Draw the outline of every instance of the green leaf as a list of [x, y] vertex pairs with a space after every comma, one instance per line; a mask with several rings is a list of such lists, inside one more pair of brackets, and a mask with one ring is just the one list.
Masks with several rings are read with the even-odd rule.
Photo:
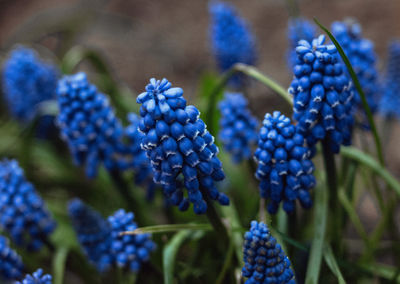
[[67, 247], [58, 247], [53, 257], [53, 268], [54, 284], [62, 284], [63, 282], [64, 274], [65, 270], [65, 266], [69, 250]]
[[237, 212], [236, 208], [232, 202], [229, 206], [222, 206], [221, 209], [222, 214], [224, 218], [227, 218], [230, 222], [230, 238], [232, 243], [235, 250], [236, 257], [238, 262], [241, 267], [244, 265], [243, 258], [243, 235], [242, 230], [234, 230], [237, 228], [241, 228], [241, 226], [238, 213]]
[[332, 272], [338, 279], [338, 283], [341, 284], [345, 284], [346, 282], [344, 279], [342, 274], [339, 268], [335, 258], [333, 254], [332, 249], [330, 245], [326, 245], [324, 249], [324, 253], [323, 251], [325, 261]]
[[327, 188], [316, 188], [315, 193], [315, 198], [314, 221], [315, 225], [314, 236], [312, 244], [307, 268], [305, 284], [311, 284], [318, 283], [321, 265], [326, 229], [327, 218], [328, 210], [328, 195]]
[[121, 235], [132, 235], [150, 233], [154, 234], [157, 233], [162, 233], [179, 231], [194, 230], [207, 231], [212, 230], [212, 228], [210, 224], [167, 224], [165, 225], [160, 225], [150, 226], [138, 228], [134, 231], [130, 231], [122, 232]]
[[369, 155], [353, 147], [341, 147], [341, 155], [353, 160], [367, 167], [371, 170], [377, 175], [381, 177], [387, 184], [391, 188], [395, 191], [398, 196], [400, 196], [400, 183], [383, 167], [372, 157]]
[[183, 230], [174, 235], [172, 239], [164, 246], [163, 253], [163, 261], [164, 283], [166, 284], [170, 284], [174, 283], [174, 271], [176, 256], [178, 251], [180, 247], [187, 238], [192, 234], [192, 230]]
[[335, 38], [330, 32], [330, 31], [321, 24], [319, 22], [315, 17], [314, 19], [315, 23], [323, 30], [326, 32], [329, 37], [336, 47], [341, 57], [345, 64], [360, 97], [361, 97], [362, 104], [367, 116], [368, 122], [371, 128], [373, 134], [377, 152], [380, 163], [382, 166], [384, 163], [384, 161], [382, 149], [381, 142], [375, 125], [372, 114], [365, 95], [362, 89], [361, 85], [353, 68], [350, 62], [339, 43]]

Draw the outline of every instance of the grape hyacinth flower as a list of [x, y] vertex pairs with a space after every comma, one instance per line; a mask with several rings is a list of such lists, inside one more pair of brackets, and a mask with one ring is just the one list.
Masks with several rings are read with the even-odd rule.
[[[332, 33], [340, 44], [348, 58], [360, 82], [363, 91], [366, 97], [369, 106], [373, 114], [377, 109], [377, 101], [379, 96], [380, 88], [378, 82], [378, 74], [376, 66], [377, 57], [375, 52], [373, 43], [369, 40], [362, 37], [362, 31], [361, 27], [357, 22], [348, 20], [350, 21], [338, 22], [334, 22], [331, 27]], [[355, 90], [355, 104], [360, 108], [362, 108], [360, 95]]]
[[279, 208], [279, 204], [283, 201], [283, 208], [286, 212], [290, 213], [294, 211], [296, 198], [304, 208], [311, 208], [312, 202], [309, 191], [315, 186], [315, 179], [313, 175], [314, 166], [310, 158], [311, 152], [309, 148], [304, 146], [305, 142], [304, 136], [298, 132], [298, 128], [291, 124], [290, 119], [276, 111], [271, 115], [266, 113], [259, 135], [258, 147], [254, 155], [258, 165], [256, 173], [256, 178], [261, 181], [259, 186], [261, 198], [269, 199], [268, 210], [271, 214], [275, 214]]
[[296, 64], [297, 59], [296, 48], [300, 40], [305, 40], [311, 42], [316, 35], [316, 27], [311, 22], [304, 18], [295, 17], [297, 18], [290, 19], [288, 23], [288, 31], [289, 49], [287, 53], [288, 66], [292, 69]]
[[4, 98], [9, 107], [11, 114], [19, 120], [23, 122], [27, 122], [33, 119], [36, 114], [38, 105], [47, 100], [53, 99], [55, 95], [58, 76], [58, 70], [52, 65], [48, 64], [40, 59], [36, 52], [32, 49], [19, 46], [13, 50], [3, 67], [3, 84]]
[[257, 131], [258, 122], [256, 118], [252, 116], [248, 108], [248, 100], [240, 93], [226, 93], [224, 99], [219, 104], [219, 108], [221, 113], [220, 126], [220, 131], [219, 136], [225, 150], [230, 153], [234, 162], [239, 163], [243, 160], [251, 158], [251, 148], [257, 141], [258, 136]]
[[18, 281], [14, 284], [52, 284], [52, 276], [48, 274], [43, 274], [43, 270], [41, 269], [39, 269], [31, 275], [26, 275], [24, 279], [22, 281]]
[[0, 279], [9, 280], [13, 280], [18, 279], [22, 276], [22, 272], [24, 267], [20, 256], [13, 250], [9, 246], [8, 240], [4, 237], [0, 235]]
[[400, 96], [399, 92], [400, 88], [400, 40], [390, 42], [388, 53], [387, 67], [386, 74], [384, 80], [384, 91], [379, 105], [379, 109], [380, 113], [386, 117], [395, 117], [400, 118]]
[[244, 282], [247, 284], [268, 283], [291, 284], [296, 284], [290, 261], [276, 240], [271, 234], [266, 225], [262, 222], [252, 221], [250, 231], [246, 232], [244, 236], [244, 245], [243, 249], [244, 255], [243, 259], [245, 264], [242, 270], [242, 275], [249, 279]]
[[127, 268], [134, 272], [138, 272], [142, 263], [149, 260], [151, 252], [156, 248], [155, 244], [151, 239], [151, 235], [149, 234], [126, 235], [120, 236], [121, 232], [137, 230], [137, 226], [134, 220], [134, 214], [130, 212], [126, 212], [122, 208], [113, 214], [112, 216], [108, 217], [108, 222], [112, 229], [111, 235], [112, 239], [111, 246], [111, 253], [113, 257], [113, 261], [118, 267]]
[[[145, 91], [138, 96], [137, 101], [141, 105], [140, 110], [141, 120], [138, 128], [146, 135], [142, 141], [142, 149], [146, 150], [147, 155], [151, 161], [155, 182], [161, 184], [168, 199], [182, 211], [187, 210], [190, 201], [194, 206], [194, 212], [201, 215], [207, 211], [206, 199], [218, 200], [221, 205], [229, 205], [229, 198], [223, 193], [219, 193], [214, 182], [223, 180], [225, 176], [220, 161], [217, 157], [218, 149], [214, 142], [214, 137], [207, 131], [205, 123], [199, 118], [200, 114], [196, 107], [191, 105], [187, 106], [186, 101], [183, 97], [183, 90], [177, 87], [171, 88], [171, 84], [167, 79], [159, 80], [152, 78]], [[184, 197], [182, 185], [186, 186], [188, 197]]]
[[86, 175], [91, 178], [96, 177], [99, 166], [102, 162], [108, 171], [117, 168], [117, 154], [122, 146], [123, 127], [120, 122], [116, 117], [107, 97], [103, 93], [99, 92], [95, 86], [90, 84], [85, 73], [81, 72], [70, 76], [65, 76], [59, 81], [57, 89], [57, 94], [60, 112], [58, 116], [58, 124], [61, 130], [61, 138], [67, 142], [75, 163], [80, 166], [84, 165], [86, 169]]
[[[250, 65], [255, 65], [257, 58], [257, 53], [255, 39], [254, 35], [252, 34], [247, 22], [241, 18], [235, 8], [230, 4], [216, 1], [210, 3], [209, 10], [211, 17], [211, 22], [210, 33], [211, 37], [212, 51], [217, 62], [218, 67], [222, 72], [228, 70], [236, 63], [244, 63]], [[244, 82], [242, 76], [234, 76], [230, 82], [237, 87], [241, 86]]]
[[32, 184], [28, 182], [24, 176], [24, 172], [19, 166], [17, 161], [4, 159], [0, 164], [0, 228], [4, 231], [8, 233], [15, 244], [19, 246], [25, 246], [31, 250], [37, 250], [41, 248], [49, 236], [54, 230], [56, 225], [55, 222], [45, 206], [44, 202], [38, 194]]
[[313, 40], [311, 44], [304, 40], [301, 40], [296, 50], [298, 57], [297, 63], [293, 69], [294, 74], [294, 78], [288, 91], [294, 98], [294, 118], [298, 123], [300, 133], [304, 135], [309, 146], [314, 146], [319, 140], [325, 140], [328, 145], [331, 152], [338, 153], [340, 149], [340, 145], [350, 145], [352, 129], [354, 123], [353, 112], [353, 89], [351, 82], [346, 74], [338, 53], [334, 45], [324, 45], [325, 36], [321, 35], [318, 38]]
[[100, 214], [86, 205], [79, 199], [74, 199], [69, 202], [68, 209], [69, 215], [72, 221], [75, 230], [77, 234], [78, 240], [86, 255], [90, 262], [96, 267], [98, 271], [103, 272], [107, 270], [112, 265], [112, 257], [110, 253], [111, 243], [111, 228], [106, 220], [104, 220]]

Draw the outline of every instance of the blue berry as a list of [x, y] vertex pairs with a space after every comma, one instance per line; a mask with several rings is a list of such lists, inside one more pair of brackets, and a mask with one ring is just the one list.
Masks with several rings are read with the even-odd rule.
[[52, 276], [48, 274], [43, 274], [43, 270], [41, 269], [39, 269], [31, 275], [26, 275], [24, 279], [22, 281], [14, 283], [16, 284], [51, 284], [52, 282]]
[[[214, 182], [222, 180], [225, 176], [220, 161], [217, 157], [218, 149], [214, 142], [214, 137], [207, 131], [205, 123], [199, 118], [200, 112], [192, 105], [187, 106], [186, 101], [183, 97], [183, 89], [175, 87], [173, 89], [171, 83], [164, 79], [160, 81], [153, 78], [146, 87], [146, 91], [138, 95], [137, 102], [141, 105], [140, 110], [141, 120], [139, 124], [139, 129], [145, 136], [142, 141], [142, 146], [151, 162], [155, 182], [161, 185], [168, 199], [181, 210], [187, 210], [189, 202], [194, 204], [194, 213], [201, 214], [206, 213], [207, 205], [203, 194], [207, 194], [210, 199], [217, 200], [222, 205], [229, 205], [229, 199], [225, 194], [218, 192]], [[183, 186], [187, 187], [187, 196], [184, 197]]]
[[221, 113], [219, 137], [225, 150], [231, 154], [232, 158], [235, 163], [239, 163], [243, 160], [251, 158], [252, 147], [257, 141], [258, 136], [257, 131], [258, 122], [256, 118], [252, 116], [248, 108], [248, 103], [246, 98], [240, 93], [226, 93], [224, 100], [220, 102], [219, 107]]
[[4, 64], [3, 69], [3, 84], [4, 98], [12, 115], [19, 120], [23, 122], [28, 122], [35, 117], [39, 104], [47, 100], [52, 100], [55, 96], [58, 74], [58, 70], [53, 66], [41, 60], [34, 50], [20, 46], [12, 50], [9, 57]]
[[276, 240], [271, 234], [266, 225], [262, 222], [252, 221], [250, 231], [246, 232], [244, 236], [244, 244], [243, 249], [244, 255], [243, 259], [245, 264], [242, 270], [242, 275], [248, 279], [244, 282], [247, 284], [269, 283], [286, 284], [296, 284], [294, 274], [291, 268], [291, 263]]
[[0, 279], [9, 280], [13, 280], [18, 279], [22, 276], [22, 272], [24, 268], [21, 258], [16, 252], [9, 247], [8, 240], [4, 237], [0, 235]]
[[273, 115], [266, 114], [259, 135], [258, 147], [254, 155], [258, 165], [256, 173], [256, 178], [261, 181], [259, 186], [261, 197], [269, 200], [268, 211], [272, 214], [276, 213], [281, 202], [283, 203], [283, 209], [288, 213], [293, 212], [295, 205], [295, 201], [298, 199], [304, 208], [311, 208], [312, 202], [309, 190], [315, 186], [315, 179], [313, 175], [314, 166], [310, 158], [311, 151], [308, 147], [304, 146], [305, 142], [304, 136], [298, 131], [297, 127], [291, 124], [290, 119], [286, 117], [279, 112], [274, 112]]
[[17, 160], [8, 160], [6, 159], [0, 162], [0, 225], [1, 229], [9, 233], [12, 240], [19, 246], [25, 246], [31, 250], [37, 250], [42, 247], [43, 243], [54, 230], [56, 225], [55, 222], [45, 206], [44, 202], [35, 190], [34, 186], [25, 179], [23, 170], [19, 166]]
[[351, 145], [351, 140], [352, 128], [354, 123], [353, 112], [354, 114], [353, 99], [354, 94], [352, 85], [345, 71], [339, 55], [334, 45], [324, 45], [325, 36], [321, 35], [310, 43], [304, 40], [299, 41], [296, 51], [298, 56], [297, 63], [293, 69], [294, 74], [294, 78], [289, 89], [294, 98], [294, 113], [293, 117], [298, 123], [299, 132], [304, 135], [309, 146], [314, 146], [318, 141], [323, 140], [327, 142], [332, 153], [338, 153], [340, 149], [340, 145]]

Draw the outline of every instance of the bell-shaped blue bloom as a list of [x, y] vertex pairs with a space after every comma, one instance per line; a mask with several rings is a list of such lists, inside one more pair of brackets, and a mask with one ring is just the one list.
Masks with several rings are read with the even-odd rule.
[[[209, 7], [211, 18], [210, 32], [212, 48], [213, 53], [220, 71], [225, 71], [231, 68], [236, 63], [243, 63], [251, 65], [256, 64], [257, 54], [255, 39], [246, 21], [240, 17], [235, 8], [230, 4], [216, 1], [211, 3]], [[231, 81], [234, 85], [239, 86], [243, 84], [243, 77], [239, 76], [235, 76]]]
[[400, 118], [400, 92], [399, 94], [400, 86], [400, 40], [397, 40], [390, 43], [388, 53], [387, 68], [384, 80], [384, 90], [383, 95], [379, 104], [379, 110], [381, 114], [387, 117], [393, 117]]
[[21, 278], [24, 267], [20, 256], [12, 249], [9, 246], [8, 240], [4, 237], [0, 235], [0, 279], [7, 280], [15, 280]]
[[311, 150], [305, 146], [305, 141], [304, 137], [298, 130], [296, 126], [292, 125], [290, 119], [286, 117], [279, 112], [274, 112], [273, 115], [266, 114], [259, 135], [258, 147], [254, 155], [258, 165], [256, 173], [256, 178], [261, 181], [259, 186], [261, 197], [269, 200], [268, 210], [271, 214], [275, 214], [279, 208], [279, 204], [283, 201], [283, 209], [290, 214], [295, 208], [295, 201], [298, 199], [304, 208], [310, 208], [312, 205], [312, 200], [309, 193], [310, 189], [314, 187], [316, 182], [313, 174], [314, 166], [310, 158]]
[[68, 203], [68, 211], [78, 238], [78, 240], [89, 261], [101, 272], [105, 271], [112, 265], [112, 257], [110, 253], [111, 243], [111, 228], [107, 221], [97, 212], [83, 203], [80, 199], [74, 199]]
[[248, 108], [248, 100], [240, 93], [226, 93], [224, 99], [219, 104], [219, 108], [221, 113], [219, 137], [225, 150], [230, 153], [234, 162], [239, 163], [243, 160], [249, 159], [252, 154], [252, 146], [256, 144], [258, 136], [257, 131], [258, 122], [256, 118], [252, 116], [252, 115]]
[[296, 65], [297, 57], [296, 48], [300, 40], [305, 40], [311, 42], [316, 36], [316, 27], [311, 22], [304, 18], [297, 17], [289, 20], [288, 23], [288, 27], [287, 34], [289, 42], [289, 48], [287, 54], [288, 66], [292, 69]]
[[[171, 83], [167, 79], [159, 80], [152, 78], [145, 91], [138, 96], [137, 101], [141, 105], [140, 110], [141, 120], [138, 128], [146, 135], [142, 141], [142, 147], [151, 161], [155, 182], [161, 184], [165, 194], [172, 204], [179, 206], [180, 210], [187, 210], [190, 201], [194, 206], [194, 212], [201, 214], [205, 213], [207, 209], [205, 198], [209, 198], [213, 200], [218, 200], [221, 205], [229, 205], [229, 198], [224, 194], [219, 192], [214, 183], [221, 180], [225, 177], [220, 160], [217, 157], [218, 149], [214, 142], [214, 137], [207, 131], [205, 123], [199, 117], [199, 111], [192, 105], [187, 106], [181, 88], [171, 87]], [[184, 196], [183, 185], [187, 188], [187, 197]]]
[[245, 264], [242, 270], [242, 275], [248, 279], [244, 282], [247, 284], [260, 284], [265, 283], [288, 284], [296, 284], [290, 261], [276, 240], [271, 234], [266, 225], [262, 222], [252, 221], [250, 231], [246, 232], [244, 236], [244, 244], [243, 249], [244, 255], [243, 259]]
[[127, 268], [134, 272], [138, 272], [142, 263], [149, 260], [150, 254], [156, 247], [155, 243], [151, 239], [151, 235], [149, 234], [126, 235], [120, 236], [121, 232], [137, 230], [137, 226], [134, 220], [134, 214], [130, 212], [126, 212], [122, 208], [113, 214], [112, 216], [108, 217], [108, 221], [112, 229], [111, 235], [112, 239], [111, 246], [111, 254], [113, 257], [113, 261], [118, 267]]
[[14, 284], [52, 284], [52, 276], [48, 274], [43, 274], [43, 269], [39, 269], [31, 275], [26, 275], [24, 279], [22, 281], [18, 281]]
[[4, 64], [3, 69], [3, 86], [4, 98], [9, 108], [11, 114], [19, 120], [23, 122], [28, 122], [36, 115], [39, 104], [47, 100], [53, 99], [55, 96], [58, 75], [58, 71], [54, 66], [42, 61], [38, 56], [34, 50], [20, 46], [16, 48], [11, 52], [9, 57]]
[[[377, 104], [380, 91], [380, 87], [378, 81], [378, 74], [376, 66], [377, 57], [375, 52], [373, 43], [369, 40], [362, 37], [362, 31], [361, 27], [357, 22], [351, 21], [333, 22], [331, 29], [333, 34], [343, 49], [349, 60], [360, 82], [363, 91], [365, 95], [370, 108], [373, 113], [377, 110]], [[354, 95], [355, 102], [358, 107], [362, 108], [361, 98], [356, 90]]]
[[48, 211], [42, 199], [36, 191], [33, 185], [26, 180], [23, 170], [20, 168], [16, 160], [8, 160], [6, 159], [0, 162], [0, 228], [9, 234], [13, 242], [19, 246], [25, 246], [31, 250], [36, 250], [42, 247], [43, 243], [53, 231], [56, 225], [52, 217]]
[[61, 130], [61, 136], [67, 143], [74, 160], [76, 164], [80, 166], [85, 165], [87, 176], [92, 178], [97, 175], [98, 168], [101, 163], [109, 170], [117, 168], [117, 154], [122, 146], [123, 127], [120, 122], [116, 117], [107, 97], [103, 93], [99, 92], [95, 86], [90, 84], [85, 73], [81, 72], [74, 75], [66, 76], [59, 80], [57, 91], [57, 95], [60, 112], [58, 116], [58, 124]]
[[297, 63], [293, 69], [294, 74], [294, 78], [289, 89], [294, 98], [294, 113], [293, 117], [298, 123], [298, 127], [301, 134], [302, 133], [311, 147], [321, 140], [325, 140], [328, 144], [330, 149], [333, 153], [338, 153], [340, 149], [340, 145], [351, 145], [351, 139], [352, 129], [354, 122], [353, 114], [354, 112], [353, 101], [354, 94], [352, 84], [344, 70], [344, 66], [334, 45], [324, 45], [325, 36], [321, 35], [310, 43], [302, 39], [296, 49], [298, 57]]

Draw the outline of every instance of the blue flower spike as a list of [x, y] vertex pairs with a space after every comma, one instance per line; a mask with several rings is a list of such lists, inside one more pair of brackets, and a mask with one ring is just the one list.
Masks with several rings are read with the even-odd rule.
[[291, 124], [291, 120], [277, 111], [272, 114], [266, 114], [259, 135], [258, 147], [255, 152], [254, 157], [258, 165], [256, 173], [256, 178], [261, 181], [259, 187], [261, 197], [268, 200], [268, 211], [272, 214], [276, 213], [281, 202], [283, 203], [283, 209], [289, 213], [293, 212], [295, 208], [295, 201], [299, 200], [302, 207], [309, 209], [312, 205], [312, 200], [309, 191], [315, 186], [316, 182], [313, 174], [314, 166], [310, 158], [311, 154], [311, 150], [306, 146], [304, 136], [299, 132], [297, 127]]
[[112, 229], [111, 235], [112, 239], [111, 252], [115, 263], [118, 267], [127, 268], [134, 272], [138, 272], [142, 263], [148, 261], [150, 258], [150, 253], [156, 249], [156, 245], [151, 239], [151, 234], [124, 235], [120, 236], [122, 232], [129, 231], [133, 231], [138, 228], [134, 220], [134, 214], [130, 212], [126, 212], [122, 208], [113, 214], [112, 216], [108, 217], [108, 221]]
[[226, 93], [224, 99], [219, 104], [219, 108], [221, 113], [219, 137], [225, 150], [231, 154], [232, 158], [235, 163], [240, 163], [241, 161], [249, 159], [252, 155], [252, 146], [256, 144], [258, 137], [257, 129], [258, 125], [257, 118], [253, 117], [248, 108], [248, 100], [240, 93]]
[[384, 90], [383, 95], [379, 104], [379, 110], [382, 115], [386, 117], [396, 117], [398, 120], [400, 117], [400, 96], [399, 92], [400, 88], [400, 40], [397, 40], [390, 43], [388, 51], [387, 68], [384, 80]]
[[[186, 105], [186, 101], [183, 97], [183, 92], [182, 88], [173, 87], [167, 79], [159, 80], [152, 78], [146, 87], [146, 91], [140, 94], [137, 99], [137, 103], [141, 104], [140, 111], [141, 120], [139, 124], [139, 129], [145, 136], [141, 145], [151, 162], [155, 182], [161, 185], [167, 198], [182, 211], [187, 210], [191, 202], [194, 206], [194, 212], [198, 214], [204, 214], [207, 209], [205, 198], [216, 200], [222, 205], [229, 205], [229, 199], [224, 193], [218, 192], [214, 182], [223, 180], [225, 176], [220, 161], [217, 157], [218, 149], [214, 142], [214, 137], [207, 131], [205, 123], [199, 117], [200, 113], [197, 108], [191, 105]], [[184, 196], [183, 185], [187, 190], [187, 196]]]
[[[374, 48], [374, 44], [369, 40], [362, 37], [362, 30], [360, 24], [353, 20], [349, 19], [342, 22], [334, 22], [331, 27], [332, 33], [340, 44], [348, 58], [358, 78], [372, 113], [376, 112], [380, 90], [380, 87], [378, 81], [378, 72], [376, 67], [377, 57]], [[355, 104], [362, 110], [361, 98], [355, 90]]]
[[22, 122], [29, 122], [36, 116], [39, 104], [47, 100], [51, 100], [55, 97], [58, 75], [58, 70], [53, 66], [41, 60], [36, 52], [32, 49], [20, 46], [12, 50], [3, 67], [3, 84], [4, 98], [9, 108], [10, 113], [16, 118]]
[[291, 69], [296, 65], [297, 57], [296, 48], [300, 40], [305, 40], [311, 42], [316, 35], [316, 27], [311, 22], [304, 18], [297, 17], [289, 20], [288, 25], [288, 32], [287, 32], [289, 43], [289, 48], [287, 54], [288, 65]]
[[85, 73], [81, 72], [74, 75], [66, 76], [59, 80], [57, 91], [57, 95], [60, 112], [58, 118], [58, 124], [61, 130], [61, 138], [67, 143], [75, 163], [79, 166], [85, 166], [86, 170], [86, 174], [90, 179], [97, 175], [98, 168], [102, 162], [108, 171], [118, 168], [117, 154], [123, 150], [122, 138], [124, 130], [120, 122], [115, 115], [107, 97], [103, 93], [99, 92], [95, 86], [90, 84]]
[[21, 278], [24, 267], [21, 258], [14, 250], [10, 248], [8, 240], [4, 237], [0, 235], [0, 279], [9, 280], [13, 280]]
[[9, 234], [12, 240], [16, 245], [24, 247], [34, 251], [40, 249], [47, 240], [49, 236], [54, 230], [56, 226], [55, 222], [46, 207], [43, 200], [36, 191], [33, 185], [26, 180], [23, 170], [20, 168], [17, 161], [4, 159], [0, 164], [0, 228]]
[[297, 63], [293, 69], [294, 77], [288, 91], [293, 95], [294, 101], [294, 113], [293, 117], [298, 123], [299, 132], [305, 137], [309, 146], [313, 146], [319, 141], [325, 140], [333, 153], [338, 153], [340, 150], [340, 145], [350, 145], [352, 130], [354, 122], [354, 115], [353, 98], [354, 94], [352, 85], [345, 71], [339, 55], [334, 45], [325, 45], [325, 36], [321, 35], [310, 43], [302, 39], [296, 49], [298, 57]]
[[16, 284], [52, 284], [52, 276], [48, 274], [43, 274], [43, 269], [39, 269], [31, 275], [28, 274], [22, 281], [17, 281]]
[[[210, 33], [211, 37], [212, 50], [218, 66], [221, 72], [228, 70], [236, 63], [242, 63], [250, 65], [254, 65], [257, 59], [256, 40], [249, 27], [247, 22], [241, 17], [233, 6], [227, 3], [215, 1], [209, 5], [209, 10], [211, 17]], [[230, 83], [238, 87], [244, 84], [244, 78], [240, 76], [234, 76]]]
[[72, 199], [68, 205], [68, 211], [77, 235], [78, 240], [89, 261], [96, 267], [98, 271], [103, 272], [110, 268], [112, 262], [112, 257], [110, 253], [111, 241], [111, 228], [107, 222], [101, 215], [78, 199]]
[[244, 236], [244, 244], [243, 249], [244, 255], [243, 259], [245, 264], [242, 270], [242, 275], [248, 279], [244, 282], [247, 284], [260, 284], [265, 283], [288, 284], [294, 284], [296, 283], [293, 272], [291, 268], [291, 262], [283, 251], [280, 245], [271, 234], [267, 226], [263, 222], [252, 221], [250, 231], [246, 232]]

